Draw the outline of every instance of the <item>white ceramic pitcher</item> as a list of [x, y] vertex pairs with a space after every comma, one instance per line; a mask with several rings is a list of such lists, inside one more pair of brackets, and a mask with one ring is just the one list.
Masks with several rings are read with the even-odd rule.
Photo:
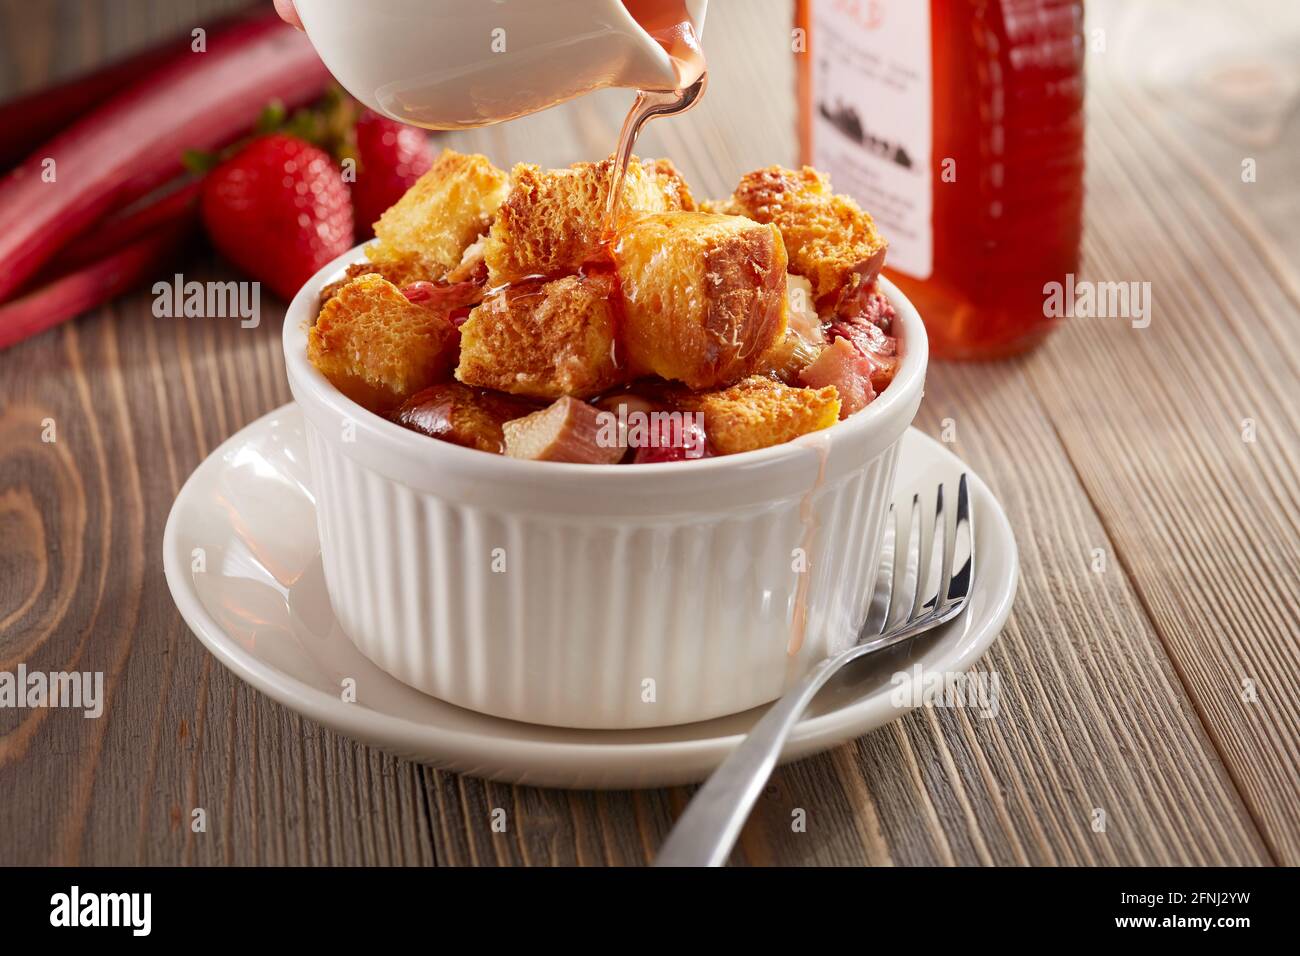
[[[350, 93], [370, 107], [404, 123], [440, 130], [482, 126], [545, 109], [596, 89], [613, 87], [659, 90], [674, 88], [677, 74], [667, 53], [636, 21], [620, 0], [296, 0], [296, 7], [308, 35], [328, 68]], [[684, 0], [697, 35], [702, 31], [707, 0]]]

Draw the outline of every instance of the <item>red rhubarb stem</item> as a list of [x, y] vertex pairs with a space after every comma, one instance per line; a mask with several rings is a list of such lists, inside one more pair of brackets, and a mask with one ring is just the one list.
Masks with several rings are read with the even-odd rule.
[[192, 222], [168, 225], [128, 244], [105, 258], [66, 275], [20, 298], [0, 306], [0, 351], [66, 321], [112, 298], [152, 274], [177, 251]]
[[164, 226], [175, 224], [196, 218], [202, 179], [196, 179], [169, 188], [101, 221], [93, 230], [76, 238], [64, 248], [50, 265], [57, 265], [59, 274], [73, 271], [104, 258], [135, 240]]
[[[0, 183], [0, 302], [13, 293], [63, 246], [91, 224], [179, 174], [184, 149], [216, 149], [243, 133], [268, 101], [277, 98], [292, 106], [305, 103], [321, 93], [330, 77], [305, 36], [286, 25], [278, 25], [244, 42], [209, 43], [207, 53], [173, 63], [119, 94], [40, 149]], [[54, 181], [44, 181], [48, 169]]]

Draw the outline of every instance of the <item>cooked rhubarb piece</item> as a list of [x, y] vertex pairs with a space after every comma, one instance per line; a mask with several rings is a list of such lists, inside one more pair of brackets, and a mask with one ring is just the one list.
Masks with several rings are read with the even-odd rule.
[[651, 435], [649, 441], [638, 441], [634, 438], [628, 442], [635, 447], [634, 464], [647, 464], [693, 460], [712, 456], [704, 426], [698, 421], [682, 417], [681, 412], [668, 418], [661, 412], [659, 417], [651, 417]]
[[827, 176], [807, 166], [798, 171], [772, 166], [745, 174], [730, 199], [705, 207], [778, 226], [789, 257], [791, 271], [810, 280], [817, 308], [823, 312], [834, 307], [843, 295], [851, 295], [859, 286], [871, 284], [884, 264], [887, 243], [876, 230], [873, 220], [848, 196], [833, 194]]
[[814, 304], [814, 297], [810, 282], [804, 277], [791, 274], [787, 274], [788, 327], [812, 348], [820, 348], [826, 341], [820, 318]]
[[866, 357], [846, 338], [837, 338], [831, 345], [823, 349], [812, 363], [802, 370], [799, 377], [801, 384], [812, 388], [835, 387], [841, 404], [839, 417], [843, 419], [865, 407], [877, 396], [871, 378], [878, 366]]
[[884, 309], [876, 308], [867, 313], [862, 313], [846, 317], [837, 317], [830, 323], [829, 334], [832, 340], [847, 339], [873, 366], [871, 377], [872, 385], [876, 393], [883, 391], [894, 378], [898, 364], [897, 340], [881, 331], [880, 323], [892, 321], [893, 311], [884, 297], [880, 296], [878, 301], [883, 303]]
[[[643, 380], [635, 386], [639, 390], [608, 395], [593, 403], [599, 408], [614, 415], [620, 440], [632, 453], [632, 463], [653, 463], [695, 459], [712, 456], [703, 425], [702, 413], [693, 414], [671, 407], [671, 397], [675, 389]], [[651, 399], [648, 395], [658, 395], [658, 400]]]
[[742, 217], [692, 212], [671, 212], [646, 216], [623, 227], [616, 235], [613, 251], [623, 298], [623, 346], [633, 375], [654, 374], [701, 390], [731, 384], [758, 369], [766, 352], [784, 335], [786, 322], [786, 255], [779, 232], [772, 226], [758, 224]]
[[610, 440], [611, 430], [598, 409], [580, 400], [565, 396], [544, 409], [504, 424], [506, 454], [516, 458], [562, 462], [596, 464], [615, 464], [622, 459], [626, 449], [616, 440]]
[[622, 392], [605, 396], [592, 402], [598, 409], [612, 412], [616, 415], [625, 418], [630, 415], [639, 414], [649, 415], [656, 411], [662, 410], [663, 406], [635, 392]]
[[363, 275], [349, 281], [324, 307], [308, 337], [308, 358], [341, 392], [372, 411], [384, 412], [394, 407], [417, 392], [448, 377], [456, 358], [458, 335], [445, 310], [411, 302], [396, 285], [377, 275]]
[[404, 196], [375, 223], [376, 242], [369, 247], [370, 257], [387, 275], [401, 274], [407, 282], [419, 279], [441, 280], [461, 263], [466, 251], [488, 227], [507, 192], [508, 176], [483, 156], [444, 150], [431, 167]]
[[783, 337], [765, 353], [756, 371], [760, 374], [772, 376], [788, 384], [797, 384], [799, 374], [809, 363], [813, 361], [820, 350], [816, 349], [808, 349], [798, 335], [788, 328]]
[[438, 283], [421, 280], [402, 287], [401, 292], [411, 302], [449, 313], [476, 305], [482, 300], [484, 290], [482, 286], [472, 282]]
[[[608, 258], [603, 250], [604, 215], [613, 163], [610, 159], [597, 163], [578, 163], [566, 169], [544, 170], [529, 164], [518, 164], [512, 172], [510, 192], [499, 210], [484, 250], [491, 286], [535, 276], [550, 277], [576, 271], [584, 264]], [[619, 223], [645, 213], [694, 209], [694, 203], [686, 185], [669, 160], [641, 161], [634, 158], [628, 166], [620, 200]]]
[[859, 289], [852, 295], [840, 302], [831, 321], [837, 318], [850, 320], [863, 319], [875, 326], [887, 335], [891, 335], [896, 312], [886, 296], [879, 289], [877, 284], [873, 283]]
[[835, 387], [811, 388], [791, 387], [763, 376], [754, 376], [721, 391], [701, 394], [684, 392], [676, 397], [678, 408], [702, 411], [710, 445], [717, 454], [727, 455], [784, 443], [800, 435], [830, 427], [839, 419], [840, 403]]
[[413, 395], [391, 414], [392, 421], [432, 437], [467, 447], [498, 454], [505, 453], [505, 440], [503, 426], [506, 422], [528, 415], [537, 408], [532, 403], [510, 396], [470, 387], [451, 381], [431, 386]]
[[564, 396], [588, 397], [604, 392], [627, 379], [626, 370], [617, 364], [615, 350], [616, 314], [610, 298], [615, 288], [609, 275], [591, 274], [545, 282], [536, 280], [520, 283], [495, 293], [472, 311], [461, 329], [461, 354], [455, 377], [464, 383], [547, 400]]
[[787, 328], [784, 337], [768, 350], [756, 370], [762, 373], [774, 375], [788, 384], [796, 384], [800, 372], [816, 358], [827, 342], [821, 321], [812, 305], [811, 287], [806, 278], [787, 274], [787, 293], [788, 309]]

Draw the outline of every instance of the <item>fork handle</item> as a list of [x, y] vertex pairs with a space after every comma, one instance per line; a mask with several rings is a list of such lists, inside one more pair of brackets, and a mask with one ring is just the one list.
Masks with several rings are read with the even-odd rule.
[[798, 684], [785, 693], [766, 713], [695, 794], [663, 845], [655, 861], [655, 866], [720, 866], [725, 863], [756, 800], [773, 769], [790, 732], [818, 690], [849, 657], [843, 654], [822, 661]]
[[835, 657], [824, 659], [776, 702], [698, 790], [674, 826], [656, 858], [654, 866], [724, 866], [750, 812], [779, 757], [787, 737], [814, 696], [833, 674], [853, 660], [908, 640], [933, 625], [919, 620], [848, 648]]

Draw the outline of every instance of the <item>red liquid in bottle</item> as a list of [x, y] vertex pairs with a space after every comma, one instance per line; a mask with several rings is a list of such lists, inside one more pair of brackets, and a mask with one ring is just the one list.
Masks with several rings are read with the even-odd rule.
[[801, 160], [830, 174], [836, 190], [856, 196], [890, 242], [886, 271], [918, 308], [927, 326], [932, 354], [940, 358], [994, 358], [1026, 350], [1040, 342], [1059, 320], [1044, 315], [1044, 285], [1078, 272], [1083, 192], [1083, 5], [1081, 0], [856, 0], [797, 0], [796, 24], [806, 31], [806, 51], [798, 54]]

